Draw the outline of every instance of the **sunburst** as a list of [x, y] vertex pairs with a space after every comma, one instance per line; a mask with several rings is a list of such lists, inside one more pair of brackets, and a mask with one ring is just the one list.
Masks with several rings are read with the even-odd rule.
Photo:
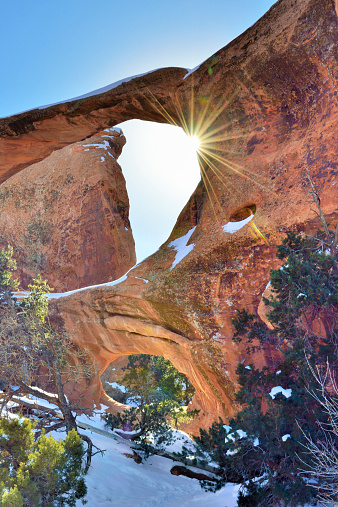
[[[211, 99], [212, 95], [212, 82], [206, 98], [195, 98], [194, 91], [193, 78], [189, 95], [189, 99], [185, 100], [186, 95], [176, 93], [172, 98], [170, 110], [164, 106], [149, 88], [145, 87], [144, 97], [150, 102], [152, 108], [163, 118], [165, 122], [182, 128], [187, 136], [189, 147], [197, 153], [200, 161], [201, 177], [217, 221], [220, 226], [225, 219], [222, 206], [218, 199], [212, 182], [213, 176], [230, 192], [239, 192], [238, 188], [233, 179], [228, 176], [232, 173], [240, 178], [247, 179], [254, 185], [259, 187], [262, 191], [274, 193], [267, 184], [268, 180], [265, 176], [240, 165], [222, 155], [224, 151], [224, 142], [230, 142], [240, 138], [246, 138], [250, 132], [229, 133], [231, 126], [231, 121], [220, 123], [220, 115], [233, 103], [237, 96], [236, 92], [226, 98], [222, 97], [216, 101]], [[251, 232], [257, 237], [267, 240], [256, 224], [251, 221]]]

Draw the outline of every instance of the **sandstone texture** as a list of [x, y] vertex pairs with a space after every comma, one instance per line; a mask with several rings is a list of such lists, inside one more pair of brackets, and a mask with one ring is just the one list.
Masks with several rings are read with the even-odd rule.
[[142, 353], [161, 355], [171, 360], [175, 367], [187, 375], [196, 388], [193, 405], [202, 411], [195, 427], [208, 425], [219, 416], [227, 419], [237, 409], [233, 396], [237, 388], [235, 370], [238, 361], [255, 362], [258, 366], [270, 361], [274, 350], [254, 358], [247, 356], [246, 350], [232, 342], [232, 319], [240, 307], [256, 313], [269, 279], [269, 271], [279, 265], [274, 255], [277, 244], [287, 229], [307, 230], [316, 226], [308, 190], [308, 174], [319, 188], [323, 212], [332, 225], [337, 222], [338, 174], [337, 150], [338, 112], [338, 43], [337, 4], [332, 0], [279, 0], [256, 24], [189, 74], [183, 69], [163, 69], [132, 80], [102, 94], [0, 120], [1, 175], [3, 179], [29, 165], [68, 143], [72, 143], [103, 128], [131, 118], [173, 123], [199, 136], [202, 143], [199, 154], [202, 180], [180, 215], [170, 236], [157, 252], [134, 268], [116, 284], [87, 290], [53, 301], [52, 307], [55, 323], [70, 333], [76, 343], [87, 349], [97, 362], [98, 374], [85, 385], [73, 386], [73, 397], [86, 391], [92, 404], [106, 403], [116, 411], [122, 407], [104, 394], [99, 376], [111, 361], [123, 355]]
[[124, 178], [117, 160], [125, 143], [125, 139], [121, 131], [107, 130], [97, 135], [54, 152], [44, 160], [25, 169], [5, 181], [0, 187], [0, 247], [13, 246], [22, 288], [26, 287], [39, 272], [47, 280], [57, 293], [120, 278], [136, 261], [134, 242], [128, 217], [129, 213], [129, 202]]

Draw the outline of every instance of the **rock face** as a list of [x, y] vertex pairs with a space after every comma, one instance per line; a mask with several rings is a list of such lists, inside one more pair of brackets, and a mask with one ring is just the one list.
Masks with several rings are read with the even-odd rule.
[[34, 164], [5, 181], [0, 187], [0, 247], [5, 247], [9, 244], [14, 245], [18, 268], [18, 274], [24, 289], [38, 273], [48, 278], [49, 283], [57, 293], [119, 278], [135, 263], [135, 248], [129, 221], [129, 203], [124, 178], [117, 160], [125, 143], [125, 138], [121, 132], [111, 129], [84, 141], [73, 144], [53, 153], [40, 163]]
[[[2, 120], [0, 147], [3, 153], [1, 170], [4, 177], [66, 143], [75, 141], [83, 135], [132, 117], [177, 124], [200, 137], [202, 144], [199, 154], [202, 180], [180, 215], [168, 241], [154, 254], [132, 270], [116, 284], [88, 290], [58, 299], [52, 305], [56, 324], [70, 333], [76, 342], [90, 351], [101, 373], [110, 361], [122, 355], [141, 353], [161, 355], [167, 358], [192, 381], [196, 388], [194, 406], [202, 410], [196, 426], [208, 425], [219, 416], [227, 419], [236, 409], [234, 395], [236, 388], [235, 369], [238, 361], [249, 361], [245, 349], [233, 343], [231, 321], [240, 307], [256, 313], [267, 284], [270, 270], [278, 265], [274, 255], [276, 245], [286, 229], [312, 228], [315, 223], [307, 189], [309, 173], [320, 190], [322, 210], [333, 225], [337, 220], [338, 177], [337, 155], [338, 105], [338, 43], [337, 4], [332, 0], [280, 0], [256, 24], [188, 75], [181, 69], [164, 69], [131, 81], [103, 94]], [[73, 386], [73, 397], [87, 390], [91, 403], [105, 402], [117, 410], [122, 407], [105, 397], [98, 374], [87, 386]], [[257, 366], [269, 361], [269, 353], [254, 358]], [[49, 142], [40, 148], [46, 136]]]

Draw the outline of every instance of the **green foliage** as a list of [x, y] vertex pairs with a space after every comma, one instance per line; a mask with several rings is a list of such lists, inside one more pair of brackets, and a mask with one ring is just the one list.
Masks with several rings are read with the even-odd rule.
[[28, 286], [30, 293], [24, 298], [23, 302], [23, 306], [30, 317], [30, 321], [34, 321], [36, 317], [42, 324], [45, 323], [48, 312], [48, 299], [45, 295], [53, 291], [53, 289], [48, 285], [47, 280], [42, 280], [41, 276], [39, 273], [38, 276], [33, 279], [33, 283]]
[[173, 400], [182, 405], [188, 405], [191, 401], [195, 391], [193, 386], [184, 374], [179, 372], [171, 363], [170, 361], [160, 356], [140, 355], [131, 355], [126, 369], [131, 372], [136, 372], [139, 368], [143, 368], [154, 381], [156, 386], [156, 390], [160, 393], [160, 396]]
[[0, 419], [0, 493], [1, 505], [30, 507], [49, 506], [60, 507], [66, 505], [75, 506], [77, 499], [82, 499], [86, 494], [86, 488], [84, 480], [84, 470], [82, 466], [83, 446], [81, 439], [75, 430], [70, 431], [64, 440], [56, 441], [51, 436], [47, 436], [43, 433], [35, 442], [32, 422], [26, 420], [20, 421], [16, 419], [12, 420]]
[[[248, 354], [275, 348], [278, 352], [269, 365], [261, 369], [240, 363], [236, 370], [240, 387], [235, 399], [244, 407], [227, 427], [221, 420], [206, 431], [201, 431], [198, 441], [201, 456], [209, 455], [219, 466], [219, 480], [216, 486], [206, 483], [204, 487], [215, 490], [229, 480], [243, 484], [238, 500], [238, 506], [298, 506], [311, 502], [317, 495], [317, 490], [306, 479], [306, 470], [310, 470], [312, 458], [306, 448], [307, 438], [316, 443], [323, 437], [321, 429], [330, 423], [328, 416], [311, 393], [316, 391], [317, 385], [310, 368], [325, 368], [328, 358], [336, 368], [337, 362], [338, 330], [338, 287], [337, 258], [323, 251], [321, 237], [308, 238], [289, 233], [278, 249], [278, 257], [286, 262], [280, 269], [271, 271], [272, 299], [264, 300], [269, 309], [268, 318], [274, 329], [269, 328], [255, 316], [241, 310], [233, 321], [235, 342], [246, 341]], [[277, 386], [288, 390], [276, 394], [271, 390]], [[332, 442], [337, 445], [337, 437], [332, 435]]]
[[0, 251], [0, 291], [2, 292], [8, 290], [12, 291], [17, 289], [19, 284], [17, 279], [13, 279], [13, 273], [16, 269], [16, 262], [13, 258], [13, 248], [10, 246], [8, 246], [7, 250], [3, 248]]
[[178, 427], [179, 423], [188, 422], [197, 415], [198, 411], [188, 411], [184, 405], [190, 402], [194, 392], [194, 388], [185, 376], [177, 371], [168, 360], [161, 357], [145, 355], [129, 356], [129, 362], [126, 368], [127, 371], [123, 378], [122, 383], [126, 388], [126, 393], [128, 400], [137, 406], [116, 415], [109, 414], [106, 418], [106, 423], [112, 428], [119, 428], [125, 431], [135, 430], [136, 435], [132, 438], [138, 442], [147, 457], [157, 445], [170, 443], [173, 437], [172, 426]]
[[[70, 404], [64, 392], [64, 385], [71, 380], [89, 375], [92, 371], [85, 354], [75, 348], [68, 336], [57, 334], [48, 319], [48, 299], [45, 294], [52, 290], [39, 274], [29, 286], [30, 293], [19, 302], [13, 296], [11, 289], [16, 286], [12, 279], [12, 271], [16, 266], [12, 257], [13, 249], [9, 248], [0, 252], [0, 278], [3, 284], [0, 288], [0, 385], [2, 389], [0, 415], [14, 395], [20, 408], [20, 398], [24, 395], [32, 395], [45, 400], [51, 404], [56, 405], [63, 415], [63, 422], [52, 411], [40, 412], [39, 424], [37, 431], [43, 428], [48, 432], [65, 426], [68, 433], [65, 443], [59, 444], [42, 434], [38, 440], [40, 448], [34, 448], [34, 453], [29, 457], [30, 467], [28, 471], [22, 466], [16, 476], [16, 484], [21, 492], [27, 482], [28, 489], [37, 484], [38, 479], [32, 480], [35, 469], [47, 452], [55, 452], [55, 458], [62, 467], [64, 472], [68, 462], [74, 461], [72, 467], [77, 475], [78, 467], [68, 451], [69, 444], [72, 440], [72, 430], [77, 428], [74, 412], [78, 407]], [[33, 447], [26, 442], [22, 441], [26, 422], [15, 430], [20, 433], [12, 442], [23, 451]], [[23, 464], [28, 460], [17, 452], [5, 455], [2, 460], [17, 459]], [[51, 394], [33, 386], [45, 384], [51, 382], [57, 394]], [[83, 439], [88, 443], [87, 466], [90, 464], [92, 444], [89, 438], [84, 435]], [[58, 467], [52, 462], [49, 479], [57, 480]], [[67, 362], [72, 351], [79, 363], [74, 367]], [[44, 479], [41, 483], [58, 492], [62, 500], [63, 493]], [[18, 496], [14, 487], [12, 493], [8, 487], [6, 495]], [[71, 445], [72, 453], [76, 453], [76, 441]], [[47, 494], [40, 485], [39, 490], [44, 498]], [[70, 468], [67, 472], [68, 481], [72, 480]], [[81, 442], [80, 462], [83, 453]], [[9, 496], [6, 501], [11, 501]]]

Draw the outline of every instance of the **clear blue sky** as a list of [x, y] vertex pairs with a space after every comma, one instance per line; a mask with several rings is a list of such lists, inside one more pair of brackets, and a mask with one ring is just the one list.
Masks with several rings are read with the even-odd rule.
[[[53, 103], [83, 94], [128, 76], [167, 66], [195, 67], [249, 27], [271, 7], [273, 0], [202, 0], [47, 0], [0, 0], [0, 60], [1, 64], [0, 93], [0, 116], [6, 116], [41, 105]], [[139, 260], [159, 246], [167, 237], [179, 212], [180, 203], [173, 216], [169, 229], [147, 249], [138, 252]], [[139, 149], [135, 159], [131, 156], [126, 162], [132, 166], [128, 169], [123, 162], [128, 188], [136, 166], [142, 166], [142, 154]], [[138, 121], [124, 128], [126, 135], [135, 135], [140, 126]], [[137, 233], [131, 217], [134, 233], [142, 237], [142, 231]], [[160, 127], [153, 125], [159, 135]], [[139, 217], [140, 211], [134, 211], [135, 216]], [[151, 135], [148, 130], [145, 135], [148, 139]], [[140, 210], [145, 206], [140, 200]], [[192, 190], [188, 188], [186, 199]], [[168, 139], [168, 130], [163, 134]], [[148, 231], [149, 223], [145, 220]]]

